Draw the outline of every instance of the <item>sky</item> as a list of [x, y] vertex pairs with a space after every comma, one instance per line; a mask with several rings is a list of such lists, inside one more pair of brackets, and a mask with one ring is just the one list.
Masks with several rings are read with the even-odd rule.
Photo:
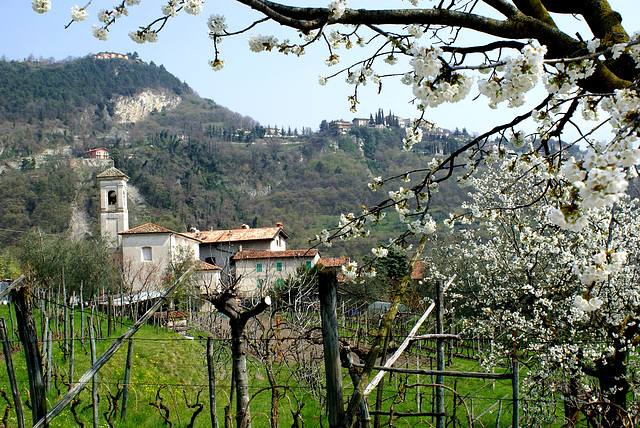
[[[367, 118], [380, 108], [404, 118], [417, 117], [417, 111], [411, 103], [411, 90], [397, 81], [385, 80], [380, 95], [376, 86], [368, 85], [358, 91], [360, 102], [357, 113], [352, 113], [347, 98], [354, 90], [340, 76], [321, 87], [317, 77], [331, 75], [340, 66], [328, 67], [324, 63], [328, 55], [326, 48], [317, 43], [302, 57], [270, 52], [255, 53], [250, 51], [247, 41], [248, 34], [274, 35], [280, 39], [297, 39], [297, 33], [271, 23], [258, 27], [242, 35], [225, 39], [219, 48], [227, 66], [221, 71], [212, 71], [208, 63], [214, 56], [213, 44], [207, 34], [206, 20], [212, 13], [225, 15], [230, 31], [243, 28], [261, 16], [233, 0], [206, 0], [204, 12], [196, 16], [184, 14], [170, 20], [161, 32], [157, 43], [137, 44], [128, 37], [128, 33], [160, 16], [160, 1], [142, 0], [141, 5], [130, 7], [130, 15], [119, 20], [113, 27], [106, 42], [95, 39], [91, 34], [97, 11], [115, 5], [117, 0], [93, 0], [89, 8], [90, 16], [86, 21], [73, 23], [68, 29], [63, 28], [70, 22], [70, 8], [77, 3], [72, 0], [52, 0], [52, 10], [40, 16], [33, 11], [29, 0], [5, 1], [0, 16], [0, 55], [9, 60], [20, 60], [31, 56], [60, 60], [70, 57], [80, 57], [104, 51], [122, 53], [137, 51], [143, 61], [161, 65], [192, 88], [201, 96], [268, 126], [317, 129], [322, 120], [351, 120], [356, 117]], [[519, 112], [490, 110], [483, 99], [455, 104], [445, 104], [428, 112], [427, 118], [448, 129], [465, 128], [471, 132], [482, 132]], [[625, 27], [630, 33], [640, 29], [640, 15], [636, 0], [610, 0], [612, 7], [623, 14]], [[350, 0], [349, 7], [369, 7], [387, 5], [389, 0]], [[349, 55], [361, 55], [363, 51], [340, 49], [341, 66], [349, 65]], [[327, 0], [319, 0], [316, 6], [326, 6]], [[580, 30], [585, 38], [591, 37], [587, 31]], [[396, 71], [408, 71], [405, 66]]]

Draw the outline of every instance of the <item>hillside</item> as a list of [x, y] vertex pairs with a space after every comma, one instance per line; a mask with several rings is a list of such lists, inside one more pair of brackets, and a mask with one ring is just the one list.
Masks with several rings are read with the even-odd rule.
[[[269, 226], [281, 221], [291, 237], [289, 248], [302, 247], [323, 228], [335, 225], [341, 212], [357, 212], [362, 205], [371, 205], [385, 195], [370, 192], [366, 185], [374, 176], [386, 176], [421, 167], [429, 161], [433, 152], [453, 149], [467, 136], [465, 132], [430, 135], [415, 153], [407, 154], [400, 149], [404, 130], [397, 126], [357, 127], [344, 134], [323, 126], [319, 132], [282, 130], [276, 138], [265, 137], [266, 129], [253, 120], [200, 97], [160, 66], [130, 59], [98, 59], [86, 57], [62, 62], [0, 62], [0, 197], [4, 202], [0, 209], [0, 242], [11, 245], [20, 235], [5, 229], [22, 231], [38, 226], [48, 233], [65, 233], [78, 226], [69, 220], [82, 212], [93, 235], [98, 233], [98, 193], [92, 176], [106, 165], [77, 160], [84, 151], [98, 147], [108, 148], [116, 167], [131, 177], [130, 184], [138, 195], [131, 205], [131, 227], [150, 221], [178, 231], [194, 227], [201, 229], [236, 228], [243, 223], [253, 226]], [[345, 243], [323, 250], [323, 254], [360, 256], [368, 253], [368, 248], [398, 226], [391, 216], [379, 233], [366, 242]], [[462, 200], [463, 193], [450, 185], [445, 188], [446, 204], [436, 198], [434, 212], [441, 217]]]

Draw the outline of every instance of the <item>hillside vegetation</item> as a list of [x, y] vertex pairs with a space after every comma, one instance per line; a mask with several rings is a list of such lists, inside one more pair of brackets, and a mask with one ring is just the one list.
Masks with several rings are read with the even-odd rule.
[[[435, 151], [452, 150], [467, 137], [466, 131], [447, 134], [429, 135], [415, 153], [408, 154], [401, 149], [404, 130], [397, 125], [353, 128], [348, 134], [337, 133], [324, 124], [319, 131], [282, 129], [279, 137], [265, 138], [265, 128], [252, 119], [230, 111], [212, 101], [201, 98], [162, 67], [135, 60], [85, 58], [60, 62], [0, 62], [0, 197], [4, 202], [0, 208], [0, 230], [0, 242], [8, 246], [20, 235], [12, 231], [39, 227], [48, 233], [62, 233], [72, 228], [71, 211], [76, 208], [87, 214], [93, 235], [97, 235], [99, 207], [97, 188], [92, 176], [105, 166], [88, 167], [86, 163], [73, 161], [89, 148], [102, 147], [109, 149], [115, 166], [131, 177], [129, 184], [139, 191], [140, 197], [130, 205], [131, 227], [150, 221], [178, 231], [194, 227], [201, 229], [236, 228], [245, 223], [253, 227], [269, 226], [281, 221], [291, 237], [289, 248], [304, 247], [321, 229], [335, 225], [341, 212], [358, 212], [361, 206], [373, 204], [384, 195], [370, 192], [366, 184], [375, 176], [388, 176], [423, 167]], [[154, 111], [136, 123], [121, 123], [113, 110], [117, 100], [151, 90], [163, 91], [180, 98], [179, 106]], [[399, 227], [393, 217], [389, 217], [379, 233], [367, 242], [341, 243], [323, 251], [323, 255], [364, 255], [373, 242], [386, 239], [385, 234]], [[463, 199], [464, 192], [448, 184], [434, 201], [436, 216], [443, 217]]]

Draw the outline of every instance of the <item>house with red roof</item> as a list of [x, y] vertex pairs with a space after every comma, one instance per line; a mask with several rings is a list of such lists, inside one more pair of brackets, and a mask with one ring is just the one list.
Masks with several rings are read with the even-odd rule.
[[273, 227], [251, 228], [245, 224], [239, 229], [232, 229], [208, 231], [202, 231], [192, 228], [190, 232], [184, 234], [200, 241], [200, 259], [208, 263], [210, 263], [231, 271], [234, 264], [233, 260], [236, 254], [244, 250], [260, 250], [279, 251], [286, 250], [286, 241], [289, 237], [285, 232], [282, 223], [278, 223]]
[[[179, 233], [152, 223], [147, 223], [142, 225], [120, 232], [123, 263], [129, 268], [123, 270], [126, 276], [125, 280], [132, 288], [131, 292], [149, 291], [149, 289], [156, 289], [158, 284], [162, 282], [172, 260], [176, 261], [183, 256], [199, 261], [199, 241], [185, 234]], [[221, 269], [213, 265], [202, 262], [197, 267], [199, 275], [213, 286], [217, 286]]]
[[233, 259], [235, 264], [235, 274], [238, 281], [237, 286], [242, 295], [259, 295], [264, 292], [264, 288], [283, 284], [283, 281], [290, 277], [295, 277], [300, 266], [310, 268], [319, 262], [321, 256], [316, 248], [303, 250], [266, 250], [244, 249], [236, 254]]

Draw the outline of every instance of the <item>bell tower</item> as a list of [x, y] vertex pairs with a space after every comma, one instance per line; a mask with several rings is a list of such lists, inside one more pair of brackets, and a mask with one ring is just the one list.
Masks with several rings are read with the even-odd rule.
[[122, 239], [118, 233], [129, 229], [127, 198], [127, 184], [129, 177], [116, 168], [112, 167], [96, 176], [99, 184], [100, 196], [100, 222], [101, 236], [114, 247], [119, 247]]

